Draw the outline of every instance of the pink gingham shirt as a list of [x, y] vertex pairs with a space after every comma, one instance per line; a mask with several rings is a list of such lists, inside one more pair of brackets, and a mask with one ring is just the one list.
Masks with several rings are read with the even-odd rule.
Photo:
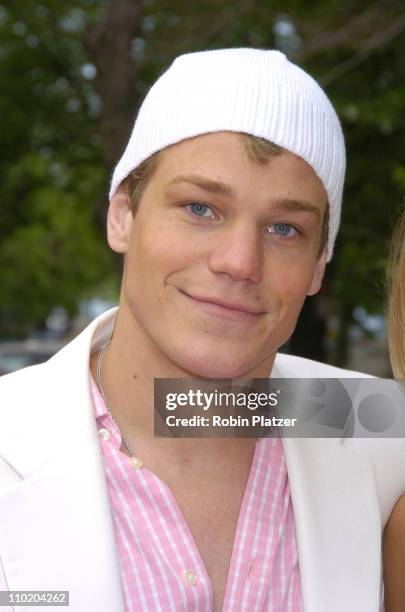
[[[192, 535], [171, 491], [164, 482], [140, 463], [133, 462], [120, 450], [121, 438], [117, 427], [109, 414], [93, 379], [91, 379], [91, 389], [105, 470], [119, 560], [126, 612], [211, 612], [215, 609], [211, 582]], [[222, 612], [302, 612], [300, 580], [294, 521], [287, 472], [280, 438], [265, 438], [257, 441], [238, 520], [223, 605]]]

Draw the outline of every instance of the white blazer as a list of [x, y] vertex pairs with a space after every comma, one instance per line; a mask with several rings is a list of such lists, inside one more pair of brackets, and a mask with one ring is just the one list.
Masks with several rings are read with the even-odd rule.
[[[95, 320], [76, 338], [45, 364], [34, 366], [0, 378], [0, 590], [69, 590], [71, 612], [123, 612], [124, 605], [110, 508], [89, 386], [89, 354], [107, 342], [111, 334], [116, 311], [111, 310]], [[304, 608], [305, 612], [377, 612], [382, 609], [381, 550], [382, 529], [396, 500], [405, 490], [405, 444], [404, 440], [300, 439], [283, 439], [294, 512]], [[345, 377], [357, 374], [296, 357], [278, 355], [272, 375], [278, 377]], [[32, 608], [19, 605], [14, 611], [31, 612]], [[34, 608], [45, 612], [48, 607]], [[0, 608], [9, 612], [15, 608]]]

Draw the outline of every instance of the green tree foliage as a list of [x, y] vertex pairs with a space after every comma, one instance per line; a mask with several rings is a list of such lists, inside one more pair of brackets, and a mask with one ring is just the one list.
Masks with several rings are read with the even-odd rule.
[[80, 9], [60, 10], [56, 2], [19, 2], [7, 7], [0, 5], [0, 79], [1, 85], [0, 108], [1, 136], [0, 159], [0, 260], [1, 280], [0, 303], [0, 334], [22, 335], [41, 324], [55, 305], [62, 305], [72, 314], [76, 311], [79, 298], [90, 295], [96, 286], [114, 273], [114, 267], [96, 223], [95, 199], [106, 189], [106, 174], [103, 164], [98, 123], [100, 102], [90, 81], [95, 69], [88, 63], [81, 39], [85, 25], [91, 17], [92, 6], [88, 4], [85, 11]]
[[0, 211], [2, 290], [0, 294], [0, 312], [9, 325], [12, 321], [22, 328], [42, 321], [54, 304], [67, 306], [73, 313], [78, 297], [94, 289], [100, 282], [115, 275], [116, 268], [104, 245], [105, 192], [112, 167], [123, 147], [136, 109], [151, 83], [179, 52], [228, 46], [278, 47], [322, 82], [340, 114], [347, 140], [348, 174], [341, 234], [329, 272], [329, 291], [347, 323], [354, 307], [361, 304], [374, 313], [383, 311], [383, 277], [395, 211], [402, 202], [405, 183], [405, 168], [403, 138], [405, 118], [405, 9], [399, 0], [381, 0], [370, 4], [354, 0], [294, 1], [290, 2], [241, 0], [237, 3], [210, 0], [185, 3], [178, 0], [108, 0], [77, 0], [72, 6], [52, 0], [23, 1], [0, 4], [0, 129], [2, 144], [0, 151]]

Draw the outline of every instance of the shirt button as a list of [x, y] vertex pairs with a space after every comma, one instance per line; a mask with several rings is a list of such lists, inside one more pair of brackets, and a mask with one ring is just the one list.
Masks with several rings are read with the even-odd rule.
[[143, 462], [140, 459], [136, 457], [131, 457], [129, 461], [131, 466], [132, 467], [137, 470], [141, 468], [143, 466]]
[[186, 583], [190, 585], [194, 585], [197, 581], [197, 575], [194, 573], [188, 570], [185, 570], [183, 573], [184, 578]]
[[104, 428], [102, 428], [98, 430], [98, 433], [101, 439], [105, 440], [109, 440], [111, 437], [111, 433], [108, 429]]

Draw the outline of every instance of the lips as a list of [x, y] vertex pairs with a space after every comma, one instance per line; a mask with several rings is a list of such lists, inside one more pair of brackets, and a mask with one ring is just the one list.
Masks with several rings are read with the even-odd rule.
[[237, 319], [242, 318], [256, 319], [261, 315], [265, 314], [264, 311], [257, 310], [250, 306], [237, 302], [232, 302], [221, 298], [195, 295], [189, 294], [183, 291], [180, 291], [186, 296], [195, 303], [200, 304], [203, 308], [204, 306], [215, 314], [223, 315], [227, 318]]

